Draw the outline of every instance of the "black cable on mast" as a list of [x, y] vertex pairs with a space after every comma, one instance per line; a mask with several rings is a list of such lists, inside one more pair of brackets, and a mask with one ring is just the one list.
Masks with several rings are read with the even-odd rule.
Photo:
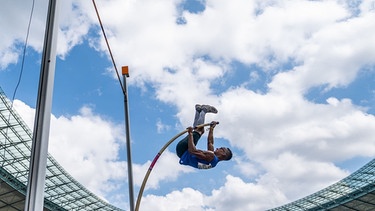
[[17, 90], [20, 84], [21, 80], [23, 74], [24, 66], [26, 51], [28, 43], [28, 40], [30, 29], [32, 18], [34, 11], [35, 0], [32, 1], [32, 6], [29, 19], [27, 31], [26, 35], [25, 42], [23, 50], [21, 66], [21, 68], [17, 83], [14, 91], [12, 97], [12, 105], [13, 107], [13, 102], [15, 98]]
[[106, 43], [108, 50], [110, 54], [111, 59], [119, 82], [122, 90], [125, 95], [125, 92], [126, 94], [125, 89], [122, 83], [116, 66], [112, 52], [106, 35], [105, 32], [99, 13], [97, 9], [97, 7], [95, 3], [95, 0], [92, 0], [97, 16], [103, 33]]
[[[11, 110], [13, 109], [15, 97], [19, 86], [22, 78], [24, 67], [25, 59], [26, 55], [26, 51], [28, 44], [28, 40], [30, 32], [30, 28], [34, 11], [35, 4], [35, 0], [33, 0], [32, 3], [31, 10], [29, 18], [27, 30], [26, 34], [25, 41], [23, 48], [22, 58], [21, 65], [20, 73], [16, 85], [15, 89], [14, 89], [11, 101]], [[7, 120], [9, 124], [12, 111], [10, 112], [9, 112], [8, 118]], [[10, 126], [10, 125], [6, 127], [6, 129], [5, 134], [7, 135], [8, 134], [8, 130]], [[5, 138], [4, 156], [5, 156], [5, 152], [6, 142], [7, 139]]]

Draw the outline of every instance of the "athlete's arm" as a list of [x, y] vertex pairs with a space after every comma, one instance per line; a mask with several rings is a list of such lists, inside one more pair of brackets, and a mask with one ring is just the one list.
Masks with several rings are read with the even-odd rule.
[[213, 122], [215, 121], [211, 122], [210, 128], [209, 129], [209, 133], [207, 139], [207, 149], [208, 151], [212, 151], [213, 153], [214, 149], [214, 140], [213, 131], [217, 123], [218, 122]]
[[193, 129], [194, 128], [190, 127], [188, 129], [188, 152], [196, 156], [197, 158], [202, 159], [208, 161], [212, 161], [214, 158], [214, 153], [213, 153], [210, 151], [205, 151], [197, 149], [195, 145], [194, 144], [193, 134], [192, 133]]
[[188, 129], [188, 150], [190, 153], [194, 153], [192, 152], [197, 151], [196, 147], [194, 143], [193, 135], [192, 131], [193, 133], [193, 128], [191, 127], [186, 128]]

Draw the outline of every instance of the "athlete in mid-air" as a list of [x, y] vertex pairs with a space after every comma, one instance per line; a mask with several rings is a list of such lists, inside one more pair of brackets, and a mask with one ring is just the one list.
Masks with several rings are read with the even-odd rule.
[[188, 165], [200, 169], [209, 169], [215, 167], [217, 163], [223, 160], [230, 160], [232, 157], [232, 153], [230, 149], [225, 147], [214, 149], [214, 142], [213, 131], [218, 122], [212, 121], [210, 125], [209, 132], [207, 139], [207, 150], [201, 150], [196, 148], [197, 143], [204, 132], [204, 127], [196, 127], [199, 125], [204, 124], [205, 118], [206, 113], [216, 113], [218, 112], [216, 108], [212, 106], [208, 105], [198, 105], [198, 104], [194, 106], [196, 111], [195, 115], [193, 127], [187, 128], [188, 135], [179, 142], [176, 147], [176, 151], [177, 155], [180, 159], [179, 163], [182, 165]]

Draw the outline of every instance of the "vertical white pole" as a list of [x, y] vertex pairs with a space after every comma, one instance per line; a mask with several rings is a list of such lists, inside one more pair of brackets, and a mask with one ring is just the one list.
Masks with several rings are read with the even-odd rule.
[[25, 204], [25, 211], [39, 211], [43, 210], [44, 202], [44, 193], [46, 170], [48, 150], [48, 145], [52, 99], [54, 80], [56, 57], [56, 47], [58, 22], [56, 17], [57, 5], [58, 0], [50, 0], [49, 3], [44, 44], [38, 93], [37, 104], [34, 126], [32, 145], [27, 190]]
[[122, 71], [124, 86], [124, 97], [125, 115], [126, 135], [127, 156], [128, 175], [129, 193], [129, 197], [130, 211], [134, 211], [134, 199], [133, 180], [132, 163], [131, 150], [130, 129], [129, 111], [128, 106], [128, 95], [127, 90], [126, 77], [129, 77], [128, 67], [124, 66], [123, 68], [122, 66]]

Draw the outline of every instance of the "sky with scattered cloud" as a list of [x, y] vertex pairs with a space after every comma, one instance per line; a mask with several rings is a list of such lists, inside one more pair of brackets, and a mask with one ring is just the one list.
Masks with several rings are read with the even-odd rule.
[[[375, 0], [256, 0], [252, 1], [240, 0], [95, 0], [112, 51], [117, 69], [121, 71], [121, 66], [129, 66], [130, 76], [126, 80], [129, 99], [130, 128], [135, 194], [136, 197], [145, 174], [155, 156], [166, 142], [192, 124], [195, 104], [211, 104], [219, 110], [218, 114], [207, 114], [206, 123], [215, 120], [221, 122], [215, 129], [215, 147], [225, 146], [231, 148], [234, 154], [232, 161], [221, 162], [216, 168], [203, 171], [179, 165], [175, 150], [176, 141], [167, 148], [153, 169], [143, 194], [140, 210], [164, 211], [169, 210], [219, 211], [262, 210], [273, 208], [306, 196], [344, 178], [372, 159], [375, 154], [375, 53]], [[129, 210], [124, 103], [124, 98], [95, 11], [92, 1], [59, 0], [57, 52], [49, 145], [49, 152], [72, 176], [90, 190], [110, 203], [125, 210]], [[26, 1], [14, 0], [3, 2], [0, 12], [0, 86], [13, 102], [15, 108], [29, 126], [33, 127], [48, 4], [47, 0]], [[206, 133], [197, 146], [205, 149]], [[31, 23], [28, 37], [28, 24], [32, 13]], [[26, 37], [28, 46], [24, 52]]]

